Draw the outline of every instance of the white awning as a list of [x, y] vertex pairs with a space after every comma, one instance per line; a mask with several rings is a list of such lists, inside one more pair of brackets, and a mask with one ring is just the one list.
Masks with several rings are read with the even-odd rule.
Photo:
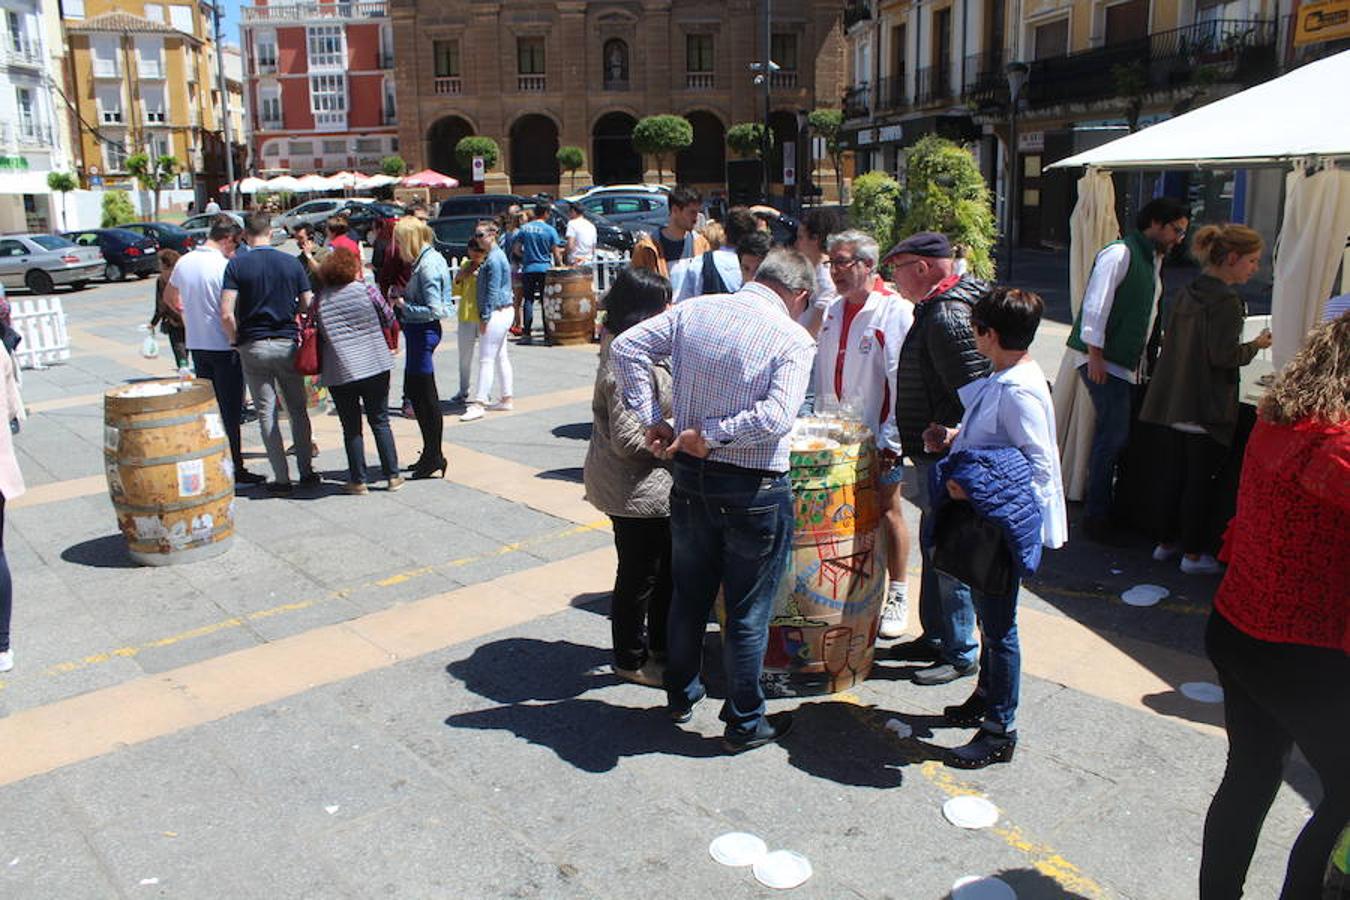
[[1111, 169], [1143, 169], [1187, 168], [1205, 165], [1228, 168], [1284, 162], [1313, 156], [1324, 159], [1350, 158], [1350, 115], [1345, 114], [1343, 92], [1350, 84], [1350, 50], [1342, 52], [1241, 92], [1082, 153], [1051, 164], [1048, 168], [1095, 166]]

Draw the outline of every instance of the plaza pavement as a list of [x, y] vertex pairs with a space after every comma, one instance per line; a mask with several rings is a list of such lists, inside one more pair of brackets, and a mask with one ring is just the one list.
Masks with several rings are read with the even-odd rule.
[[[75, 351], [70, 362], [24, 375], [24, 396], [33, 413], [16, 442], [30, 492], [7, 508], [5, 544], [15, 581], [14, 671], [0, 677], [0, 898], [767, 897], [748, 872], [711, 861], [706, 845], [724, 831], [745, 830], [809, 857], [815, 872], [796, 897], [944, 898], [958, 876], [998, 874], [1024, 898], [1192, 898], [1203, 814], [1224, 765], [1221, 708], [1186, 699], [1181, 683], [1213, 680], [1200, 639], [1214, 579], [1189, 579], [1151, 561], [1143, 545], [1109, 553], [1080, 542], [1053, 554], [1021, 599], [1024, 676], [1018, 756], [1011, 764], [970, 773], [943, 768], [936, 749], [964, 741], [968, 731], [940, 727], [940, 707], [965, 698], [970, 682], [922, 689], [905, 680], [907, 666], [885, 660], [853, 692], [803, 701], [772, 700], [772, 710], [799, 707], [796, 730], [782, 744], [734, 758], [721, 754], [717, 702], [704, 703], [682, 730], [664, 719], [659, 692], [622, 683], [605, 673], [613, 552], [606, 520], [582, 500], [579, 479], [589, 428], [593, 348], [512, 348], [518, 409], [463, 426], [447, 417], [448, 478], [354, 498], [337, 493], [345, 468], [335, 416], [315, 420], [325, 487], [284, 500], [241, 492], [233, 550], [216, 560], [159, 569], [133, 567], [121, 546], [102, 473], [102, 391], [127, 379], [171, 373], [171, 360], [143, 360], [137, 351], [154, 292], [148, 280], [64, 295]], [[1267, 823], [1248, 885], [1253, 898], [1277, 894], [1285, 857], [1314, 795], [1306, 768], [1294, 762]], [[986, 795], [1001, 811], [994, 829], [962, 832], [943, 820], [941, 803], [966, 792]], [[1169, 599], [1145, 610], [1121, 603], [1120, 591], [1143, 581], [1169, 586]], [[1066, 326], [1049, 321], [1035, 353], [1053, 377]], [[457, 389], [453, 339], [437, 355], [442, 397]], [[244, 424], [253, 469], [266, 471], [255, 424]], [[415, 423], [395, 419], [402, 455], [417, 448]], [[914, 737], [903, 741], [885, 727], [892, 717], [911, 725]]]

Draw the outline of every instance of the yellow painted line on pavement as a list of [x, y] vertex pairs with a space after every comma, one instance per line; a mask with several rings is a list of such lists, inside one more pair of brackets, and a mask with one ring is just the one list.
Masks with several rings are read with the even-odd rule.
[[[610, 524], [608, 518], [547, 533], [507, 544], [481, 554], [452, 560], [441, 564], [416, 568], [350, 587], [334, 590], [323, 596], [281, 604], [267, 609], [210, 623], [135, 646], [125, 646], [50, 665], [42, 674], [50, 677], [62, 675], [107, 663], [117, 658], [132, 658], [146, 651], [171, 646], [227, 630], [244, 627], [248, 622], [273, 618], [313, 607], [334, 600], [344, 598], [365, 587], [385, 588], [486, 560], [502, 557], [535, 546], [594, 531], [607, 531]], [[0, 679], [0, 691], [6, 687], [7, 682]]]
[[26, 411], [31, 414], [55, 411], [80, 406], [102, 403], [104, 395], [100, 393], [74, 395], [29, 403], [24, 404]]

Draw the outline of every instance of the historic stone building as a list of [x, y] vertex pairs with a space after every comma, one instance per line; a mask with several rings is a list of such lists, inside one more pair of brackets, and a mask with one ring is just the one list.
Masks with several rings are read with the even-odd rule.
[[[394, 38], [401, 152], [411, 168], [431, 167], [469, 182], [472, 175], [457, 164], [452, 150], [464, 135], [492, 136], [502, 148], [502, 160], [488, 178], [492, 187], [557, 192], [561, 178], [555, 154], [561, 144], [585, 149], [587, 166], [576, 173], [576, 184], [629, 182], [656, 176], [654, 160], [642, 160], [633, 150], [630, 134], [640, 117], [662, 113], [683, 114], [694, 127], [695, 143], [673, 163], [679, 180], [711, 186], [725, 183], [726, 131], [732, 124], [764, 120], [763, 90], [750, 67], [763, 56], [763, 4], [758, 0], [619, 0], [545, 2], [539, 0], [389, 0]], [[772, 14], [771, 124], [782, 139], [796, 141], [807, 112], [819, 106], [839, 106], [846, 70], [838, 0], [774, 0]], [[776, 153], [769, 170], [782, 181], [781, 153]]]

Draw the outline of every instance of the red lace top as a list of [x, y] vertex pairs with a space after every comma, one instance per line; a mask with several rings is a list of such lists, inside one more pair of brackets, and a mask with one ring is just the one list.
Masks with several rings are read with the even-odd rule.
[[1234, 519], [1228, 526], [1221, 556], [1230, 565], [1215, 597], [1214, 605], [1235, 627], [1260, 640], [1340, 649], [1350, 655], [1350, 422], [1332, 426], [1308, 422], [1286, 427], [1258, 420], [1247, 447]]

